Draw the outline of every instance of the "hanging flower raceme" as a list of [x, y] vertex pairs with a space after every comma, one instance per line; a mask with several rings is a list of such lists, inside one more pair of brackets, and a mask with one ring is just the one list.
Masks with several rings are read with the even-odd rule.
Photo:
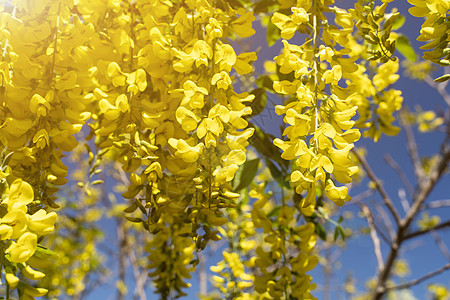
[[[274, 81], [274, 90], [281, 94], [290, 95], [292, 100], [286, 105], [280, 105], [276, 107], [276, 113], [285, 115], [284, 121], [288, 127], [283, 132], [287, 140], [275, 139], [274, 144], [283, 150], [282, 158], [294, 161], [295, 166], [290, 178], [299, 194], [306, 190], [307, 194], [304, 200], [303, 207], [315, 204], [316, 186], [324, 185], [326, 190], [331, 190], [335, 180], [345, 183], [351, 182], [350, 176], [357, 172], [357, 168], [351, 162], [348, 152], [359, 138], [359, 131], [353, 128], [354, 123], [351, 119], [356, 113], [357, 107], [348, 99], [345, 91], [338, 85], [343, 76], [355, 72], [357, 68], [353, 61], [357, 58], [351, 56], [347, 57], [346, 42], [354, 25], [351, 15], [343, 9], [334, 8], [336, 23], [343, 28], [339, 30], [334, 26], [326, 26], [321, 29], [318, 24], [327, 18], [322, 13], [328, 9], [325, 5], [317, 3], [313, 4], [309, 3], [301, 7], [292, 7], [293, 15], [289, 17], [277, 13], [272, 17], [272, 22], [283, 31], [292, 28], [285, 24], [295, 23], [294, 31], [289, 33], [285, 38], [291, 38], [297, 30], [301, 33], [309, 33], [311, 37], [310, 41], [300, 46], [292, 44], [285, 40], [283, 52], [275, 58], [282, 74], [293, 74], [293, 80]], [[339, 205], [350, 200], [346, 187], [342, 187], [339, 193], [327, 193], [328, 197]], [[312, 29], [311, 33], [307, 27], [298, 25], [306, 22]], [[327, 95], [325, 88], [328, 84], [331, 94]], [[334, 50], [337, 43], [344, 49]], [[335, 153], [340, 152], [339, 158]], [[334, 179], [329, 176], [333, 175]]]
[[[449, 24], [448, 19], [448, 12], [450, 9], [450, 3], [444, 0], [428, 1], [408, 0], [409, 3], [413, 5], [409, 10], [410, 14], [416, 17], [426, 17], [420, 31], [420, 36], [418, 36], [417, 40], [423, 42], [427, 42], [427, 44], [420, 48], [428, 51], [424, 53], [423, 58], [444, 66], [450, 65], [450, 53], [448, 45], [450, 41], [450, 37], [448, 33]], [[450, 75], [447, 74], [438, 81], [444, 81], [449, 79]]]
[[[38, 250], [39, 250], [37, 242], [39, 238], [52, 232], [57, 217], [54, 212], [48, 213], [42, 209], [30, 214], [28, 207], [34, 200], [34, 192], [32, 186], [21, 179], [16, 179], [8, 185], [11, 175], [4, 177], [2, 173], [1, 181], [2, 189], [2, 204], [4, 209], [0, 218], [0, 234], [3, 253], [0, 253], [6, 274], [5, 278], [9, 288], [13, 290], [18, 288], [20, 292], [34, 297], [46, 295], [47, 290], [43, 288], [38, 288], [32, 287], [26, 283], [19, 277], [18, 273], [19, 269], [21, 276], [31, 280], [39, 280], [43, 278], [45, 274], [32, 268]], [[7, 174], [11, 171], [8, 168]]]
[[[76, 8], [89, 28], [93, 28], [95, 34], [89, 42], [93, 66], [90, 70], [92, 91], [83, 98], [92, 105], [93, 117], [90, 127], [99, 151], [96, 156], [108, 155], [122, 164], [122, 168], [129, 173], [130, 183], [124, 197], [130, 199], [131, 205], [125, 210], [129, 219], [142, 223], [147, 230], [160, 236], [152, 251], [164, 251], [162, 239], [171, 237], [159, 233], [164, 226], [171, 226], [170, 222], [189, 224], [191, 230], [189, 234], [197, 248], [203, 249], [209, 240], [216, 239], [214, 227], [223, 224], [221, 208], [232, 206], [239, 195], [232, 192], [230, 184], [237, 169], [245, 162], [247, 141], [252, 132], [244, 118], [252, 112], [248, 104], [255, 97], [247, 93], [239, 94], [233, 91], [233, 72], [244, 74], [252, 71], [251, 62], [257, 59], [255, 53], [244, 53], [237, 55], [233, 47], [224, 41], [235, 34], [241, 37], [247, 37], [254, 33], [250, 23], [254, 20], [253, 14], [229, 5], [218, 8], [213, 6], [213, 1], [188, 1], [184, 2], [162, 1], [125, 1], [119, 6], [112, 2], [100, 6], [96, 1], [79, 0]], [[182, 289], [182, 276], [175, 286], [162, 279], [163, 273], [151, 273], [161, 285], [161, 290]], [[154, 266], [158, 270], [160, 261], [154, 260]], [[176, 219], [168, 217], [173, 214], [182, 216]], [[107, 22], [97, 16], [108, 16]], [[149, 257], [152, 262], [156, 254]], [[110, 37], [106, 42], [104, 36]]]

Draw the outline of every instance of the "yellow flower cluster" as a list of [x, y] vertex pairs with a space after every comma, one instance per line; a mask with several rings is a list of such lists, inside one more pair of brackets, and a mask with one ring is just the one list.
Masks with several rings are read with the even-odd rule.
[[430, 61], [444, 65], [450, 65], [450, 53], [448, 45], [450, 41], [450, 37], [448, 34], [449, 25], [448, 16], [448, 12], [450, 9], [450, 2], [446, 0], [427, 0], [423, 1], [417, 0], [408, 0], [408, 2], [414, 6], [409, 9], [410, 14], [416, 17], [426, 17], [420, 31], [420, 35], [417, 39], [418, 41], [427, 42], [427, 44], [421, 47], [421, 49], [430, 51], [425, 52], [423, 58]]
[[[290, 96], [288, 104], [275, 106], [277, 114], [285, 114], [284, 121], [288, 127], [283, 132], [287, 140], [275, 139], [274, 144], [283, 150], [282, 159], [294, 160], [295, 166], [290, 178], [299, 194], [307, 190], [307, 195], [304, 200], [303, 207], [315, 204], [316, 188], [321, 181], [325, 188], [326, 196], [340, 206], [350, 200], [347, 187], [335, 185], [335, 180], [344, 183], [351, 183], [351, 176], [359, 170], [352, 162], [348, 153], [353, 147], [353, 143], [360, 138], [360, 130], [352, 128], [356, 122], [351, 120], [358, 108], [351, 100], [346, 90], [338, 85], [343, 76], [354, 73], [358, 68], [353, 61], [357, 58], [351, 55], [348, 43], [354, 24], [351, 14], [342, 9], [333, 8], [336, 17], [335, 23], [341, 27], [320, 25], [326, 23], [326, 16], [322, 13], [328, 10], [328, 1], [298, 1], [297, 6], [292, 8], [293, 14], [289, 17], [292, 21], [279, 22], [281, 14], [275, 13], [271, 20], [282, 32], [287, 30], [291, 23], [296, 24], [297, 13], [308, 16], [300, 19], [309, 26], [296, 25], [294, 30], [311, 35], [303, 45], [299, 46], [283, 40], [284, 50], [276, 59], [281, 74], [292, 74], [290, 80], [274, 81], [274, 88], [276, 92]], [[340, 45], [342, 49], [337, 50], [336, 44]], [[293, 37], [292, 33], [284, 38]], [[327, 94], [327, 88], [331, 93]]]
[[[84, 96], [84, 100], [91, 104], [92, 111], [91, 136], [96, 136], [95, 143], [103, 156], [109, 149], [125, 171], [130, 173], [130, 184], [123, 196], [131, 200], [131, 205], [125, 212], [133, 215], [127, 219], [142, 223], [147, 230], [156, 234], [155, 239], [148, 247], [152, 249], [151, 262], [155, 264], [161, 264], [157, 251], [165, 255], [164, 237], [180, 254], [185, 250], [167, 234], [163, 234], [168, 226], [181, 226], [185, 230], [183, 223], [191, 224], [189, 236], [194, 240], [196, 247], [203, 249], [208, 241], [216, 238], [211, 227], [223, 225], [225, 221], [219, 209], [233, 205], [239, 194], [233, 193], [230, 184], [238, 167], [245, 162], [248, 139], [253, 133], [244, 117], [252, 113], [248, 104], [255, 97], [247, 93], [238, 94], [234, 91], [232, 73], [245, 74], [252, 71], [251, 62], [257, 59], [254, 52], [237, 54], [226, 38], [234, 36], [247, 37], [253, 34], [252, 23], [254, 16], [245, 9], [227, 5], [216, 7], [212, 1], [201, 0], [179, 1], [102, 1], [80, 0], [76, 7], [85, 28], [93, 33], [89, 40], [90, 82], [92, 91]], [[151, 273], [160, 282], [159, 293], [174, 289], [173, 283], [163, 278], [162, 271], [156, 271]], [[176, 281], [177, 291], [185, 286]], [[180, 219], [173, 219], [170, 215], [180, 215]], [[203, 233], [200, 237], [197, 231], [201, 226]], [[154, 265], [156, 270], [162, 270], [160, 266]]]
[[41, 288], [35, 288], [29, 285], [17, 277], [17, 271], [20, 270], [21, 275], [26, 278], [32, 280], [40, 280], [46, 275], [39, 271], [33, 269], [30, 265], [34, 265], [34, 261], [37, 259], [35, 255], [38, 246], [37, 243], [39, 237], [52, 233], [57, 216], [54, 212], [48, 213], [42, 208], [31, 214], [27, 209], [27, 206], [34, 201], [34, 192], [32, 186], [26, 182], [20, 179], [16, 179], [8, 185], [9, 175], [7, 180], [3, 175], [1, 179], [2, 191], [2, 203], [1, 201], [2, 216], [0, 219], [0, 237], [2, 249], [2, 263], [5, 270], [5, 275], [6, 281], [10, 289], [14, 289], [18, 288], [25, 295], [25, 299], [34, 299], [33, 297], [43, 296], [47, 293], [47, 289]]
[[256, 246], [255, 235], [256, 233], [254, 225], [251, 219], [250, 207], [245, 199], [235, 208], [227, 210], [228, 221], [224, 226], [217, 228], [223, 238], [228, 244], [226, 248], [222, 253], [223, 259], [209, 269], [217, 274], [212, 277], [213, 286], [221, 293], [217, 295], [213, 294], [208, 297], [202, 297], [203, 300], [222, 299], [226, 298], [242, 300], [247, 299], [259, 299], [253, 292], [254, 281], [255, 277], [250, 271], [254, 266], [254, 258], [250, 258], [253, 254], [254, 249]]
[[[40, 279], [46, 275], [34, 270], [30, 266], [40, 266], [38, 256], [42, 254], [42, 249], [38, 244], [39, 238], [53, 231], [56, 214], [46, 212], [47, 206], [56, 207], [54, 193], [59, 189], [54, 186], [67, 184], [67, 167], [62, 163], [63, 151], [72, 151], [77, 144], [74, 135], [80, 131], [85, 122], [91, 115], [87, 107], [89, 103], [83, 97], [84, 90], [90, 85], [89, 60], [87, 56], [85, 43], [90, 36], [89, 28], [83, 27], [79, 19], [73, 20], [70, 12], [74, 6], [73, 1], [52, 1], [43, 0], [31, 2], [13, 1], [0, 7], [0, 97], [2, 105], [0, 112], [0, 143], [4, 153], [11, 152], [12, 154], [8, 163], [8, 176], [2, 179], [3, 184], [9, 185], [3, 191], [0, 232], [4, 245], [2, 263], [5, 269], [7, 282], [10, 289], [18, 289], [23, 299], [32, 299], [47, 293], [46, 289], [34, 288], [22, 280], [20, 276], [35, 280]], [[16, 274], [19, 269], [21, 275]]]
[[[298, 224], [298, 220], [302, 214], [309, 214], [301, 208], [301, 201], [292, 201], [292, 194], [282, 195], [281, 205], [274, 207], [274, 196], [264, 192], [264, 184], [260, 184], [250, 191], [250, 196], [257, 199], [251, 213], [255, 228], [262, 228], [264, 235], [264, 243], [257, 246], [255, 252], [256, 256], [252, 260], [252, 264], [257, 270], [254, 282], [254, 289], [266, 299], [315, 299], [311, 293], [315, 286], [312, 282], [312, 277], [306, 273], [310, 271], [318, 264], [318, 257], [312, 252], [316, 242], [313, 223]], [[277, 211], [274, 217], [269, 216], [270, 211]]]

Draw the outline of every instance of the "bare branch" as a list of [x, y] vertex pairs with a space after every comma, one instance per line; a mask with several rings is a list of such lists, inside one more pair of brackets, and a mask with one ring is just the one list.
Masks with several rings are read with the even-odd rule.
[[411, 288], [411, 287], [420, 283], [449, 269], [450, 269], [450, 263], [449, 263], [437, 270], [429, 273], [421, 277], [407, 283], [403, 284], [395, 285], [397, 286], [386, 287], [386, 290], [400, 289]]
[[384, 159], [389, 166], [398, 174], [408, 193], [411, 197], [414, 193], [414, 189], [412, 185], [405, 174], [402, 169], [398, 164], [392, 157], [390, 154], [385, 154]]
[[400, 202], [405, 212], [406, 213], [410, 208], [410, 204], [407, 198], [406, 197], [406, 193], [404, 189], [402, 188], [401, 187], [398, 191], [398, 195], [400, 200]]
[[424, 80], [427, 84], [435, 89], [441, 96], [448, 106], [450, 106], [450, 95], [447, 93], [446, 88], [448, 81], [444, 82], [445, 83], [437, 84], [430, 76], [426, 76], [424, 79]]
[[405, 111], [401, 111], [399, 115], [401, 123], [403, 126], [405, 130], [407, 141], [407, 146], [410, 157], [413, 164], [414, 170], [415, 175], [417, 182], [420, 182], [424, 175], [424, 171], [423, 170], [418, 152], [417, 145], [411, 126], [407, 118], [406, 113]]
[[431, 231], [430, 233], [436, 243], [436, 244], [443, 255], [449, 262], [450, 260], [450, 253], [447, 247], [443, 241], [438, 233], [439, 232]]
[[400, 221], [400, 217], [391, 200], [383, 186], [380, 180], [374, 173], [372, 169], [369, 165], [365, 158], [356, 151], [352, 150], [353, 154], [357, 157], [362, 166], [366, 172], [368, 176], [375, 184], [378, 191], [383, 199], [384, 202], [387, 207], [394, 218], [398, 225]]
[[360, 193], [355, 196], [353, 196], [351, 202], [349, 202], [349, 205], [356, 204], [357, 204], [367, 198], [373, 195], [374, 193], [373, 189], [369, 189], [365, 191]]
[[410, 239], [415, 237], [420, 236], [427, 233], [431, 231], [434, 231], [448, 227], [450, 227], [450, 220], [447, 221], [439, 224], [433, 227], [425, 229], [425, 230], [416, 231], [405, 236], [404, 239]]
[[437, 200], [424, 205], [423, 208], [426, 209], [432, 209], [444, 207], [450, 207], [450, 199], [444, 199], [442, 200]]
[[381, 300], [386, 291], [386, 283], [391, 273], [394, 263], [397, 258], [401, 244], [405, 241], [405, 238], [408, 234], [409, 227], [426, 199], [446, 170], [450, 159], [450, 146], [447, 144], [448, 140], [447, 138], [442, 144], [441, 153], [439, 159], [427, 176], [422, 178], [418, 183], [418, 186], [414, 195], [411, 208], [407, 213], [404, 219], [399, 222], [399, 226], [397, 230], [397, 234], [385, 263], [385, 266], [378, 278], [377, 287], [373, 296], [373, 300]]
[[446, 148], [447, 146], [445, 142], [444, 143], [442, 151], [442, 156], [440, 156], [439, 160], [434, 166], [432, 170], [430, 171], [428, 176], [419, 182], [418, 189], [417, 193], [413, 196], [413, 203], [411, 208], [404, 219], [402, 224], [406, 229], [409, 225], [418, 212], [424, 202], [429, 194], [433, 189], [446, 170], [448, 166], [450, 159], [450, 147]]
[[376, 214], [374, 218], [378, 217], [379, 215], [380, 222], [379, 223], [386, 229], [382, 232], [387, 232], [389, 235], [391, 242], [395, 237], [396, 233], [394, 229], [395, 228], [393, 224], [386, 211], [384, 206], [377, 204], [379, 205], [375, 205], [375, 209], [377, 210], [378, 214], [378, 216]]
[[366, 205], [362, 205], [362, 210], [368, 222], [370, 233], [371, 238], [374, 245], [374, 252], [377, 260], [378, 268], [378, 272], [380, 272], [384, 268], [384, 264], [382, 254], [381, 252], [380, 241], [377, 234], [375, 227], [374, 221], [371, 213], [369, 209]]

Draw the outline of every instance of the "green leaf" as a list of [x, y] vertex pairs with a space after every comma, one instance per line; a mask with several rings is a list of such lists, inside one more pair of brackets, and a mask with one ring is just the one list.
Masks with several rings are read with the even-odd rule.
[[36, 248], [36, 252], [37, 252], [53, 256], [57, 256], [58, 254], [56, 252], [52, 251], [45, 247], [38, 244]]
[[344, 241], [346, 237], [345, 238], [345, 234], [343, 228], [341, 226], [337, 226], [335, 229], [334, 234], [334, 241], [336, 241], [339, 237], [340, 235], [343, 241]]
[[281, 206], [277, 206], [269, 212], [267, 216], [268, 218], [273, 217], [274, 217], [278, 216], [280, 212], [282, 207]]
[[326, 241], [327, 235], [326, 237], [326, 232], [322, 225], [317, 223], [315, 225], [315, 232], [319, 238], [320, 238], [324, 241]]
[[257, 88], [252, 91], [251, 94], [255, 95], [255, 99], [251, 102], [250, 106], [252, 109], [252, 116], [253, 116], [257, 115], [263, 111], [267, 103], [267, 96], [266, 91], [262, 88]]
[[257, 159], [249, 160], [244, 163], [242, 168], [242, 172], [240, 172], [238, 181], [234, 181], [235, 186], [236, 185], [233, 190], [236, 192], [248, 186], [253, 180], [256, 175], [258, 168], [260, 160], [259, 158]]
[[255, 14], [264, 13], [268, 13], [266, 12], [272, 11], [271, 6], [274, 6], [272, 5], [277, 4], [277, 1], [271, 0], [262, 0], [257, 2], [256, 2], [253, 7], [253, 11]]
[[285, 188], [290, 189], [290, 187], [289, 183], [286, 179], [286, 178], [281, 171], [271, 160], [267, 159], [266, 162], [267, 166], [269, 169], [272, 176], [280, 185], [280, 186]]
[[272, 135], [265, 132], [256, 125], [250, 122], [249, 123], [249, 127], [255, 128], [255, 132], [250, 140], [251, 145], [261, 154], [261, 157], [265, 157], [274, 161], [283, 166], [287, 167], [289, 163], [288, 161], [281, 158], [281, 150], [277, 147], [272, 142], [275, 137]]
[[277, 41], [281, 39], [281, 34], [280, 36], [281, 30], [277, 27], [269, 20], [269, 21], [267, 24], [266, 34], [267, 42], [269, 47], [273, 46]]
[[442, 76], [435, 79], [434, 81], [437, 82], [444, 82], [450, 79], [450, 74], [446, 74]]
[[409, 41], [407, 37], [400, 35], [397, 39], [396, 45], [396, 49], [407, 59], [413, 62], [414, 62], [418, 59], [417, 58], [416, 54]]
[[406, 18], [402, 15], [398, 15], [394, 20], [392, 27], [393, 30], [396, 30], [400, 28], [404, 25]]
[[136, 223], [144, 223], [144, 220], [140, 219], [142, 218], [131, 217], [125, 216], [125, 218], [129, 221]]
[[273, 81], [268, 75], [264, 75], [257, 78], [256, 83], [259, 88], [263, 88], [268, 90], [270, 91], [274, 91], [273, 88]]
[[124, 212], [127, 213], [131, 213], [135, 211], [138, 208], [137, 201], [136, 199], [128, 208], [124, 209]]

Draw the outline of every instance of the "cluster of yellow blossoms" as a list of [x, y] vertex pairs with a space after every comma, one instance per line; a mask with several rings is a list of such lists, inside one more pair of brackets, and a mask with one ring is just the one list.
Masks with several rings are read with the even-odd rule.
[[[335, 25], [331, 25], [324, 13], [330, 10], [329, 5], [334, 1], [297, 1], [297, 7], [291, 7], [292, 15], [288, 16], [278, 13], [273, 14], [272, 21], [281, 31], [281, 36], [286, 39], [291, 39], [296, 31], [310, 36], [300, 47], [283, 39], [284, 51], [275, 58], [281, 74], [286, 74], [286, 79], [274, 82], [274, 91], [290, 97], [286, 104], [276, 106], [276, 113], [285, 115], [284, 121], [288, 126], [283, 133], [288, 140], [275, 139], [274, 144], [283, 150], [282, 158], [294, 161], [295, 165], [290, 178], [299, 194], [307, 190], [307, 195], [303, 201], [303, 208], [315, 203], [316, 195], [316, 188], [320, 188], [322, 183], [327, 197], [335, 202], [339, 206], [350, 200], [346, 186], [337, 187], [335, 182], [350, 183], [358, 168], [351, 160], [349, 152], [360, 137], [360, 131], [354, 127], [370, 128], [366, 133], [377, 141], [382, 132], [388, 134], [396, 134], [399, 130], [391, 125], [394, 120], [392, 113], [400, 109], [402, 100], [401, 92], [393, 89], [386, 89], [397, 80], [398, 63], [394, 58], [379, 66], [377, 74], [372, 78], [368, 76], [364, 64], [355, 64], [358, 57], [370, 52], [375, 52], [389, 44], [389, 34], [385, 41], [384, 45], [360, 44], [353, 34], [355, 23], [354, 19], [358, 20], [358, 10], [362, 9], [358, 3], [350, 12], [334, 6], [331, 10], [335, 15]], [[373, 10], [381, 15], [372, 25], [378, 28], [383, 19], [386, 2]], [[371, 62], [367, 68], [371, 69], [377, 66], [377, 62]], [[350, 119], [358, 112], [359, 118], [357, 122]], [[346, 78], [345, 87], [338, 85]]]
[[6, 174], [2, 172], [0, 179], [2, 198], [1, 204], [0, 233], [0, 246], [2, 250], [1, 259], [6, 281], [11, 290], [18, 288], [20, 294], [23, 295], [23, 299], [34, 299], [33, 297], [43, 296], [47, 293], [47, 289], [33, 287], [27, 283], [23, 279], [19, 279], [17, 272], [20, 270], [20, 274], [25, 278], [32, 280], [38, 280], [43, 278], [45, 274], [32, 268], [40, 268], [39, 249], [37, 243], [39, 238], [52, 232], [57, 217], [54, 212], [47, 213], [44, 209], [39, 209], [31, 213], [26, 206], [33, 202], [34, 198], [34, 192], [32, 186], [26, 182], [18, 178], [12, 180], [13, 176], [8, 174], [10, 170], [8, 169]]
[[101, 3], [97, 1], [79, 1], [76, 8], [85, 22], [84, 26], [95, 33], [89, 42], [92, 53], [93, 66], [89, 69], [93, 91], [83, 98], [93, 105], [91, 131], [100, 156], [111, 150], [124, 170], [130, 173], [130, 184], [123, 196], [131, 200], [131, 205], [126, 211], [129, 220], [142, 223], [147, 230], [156, 234], [148, 246], [150, 265], [158, 293], [165, 295], [175, 290], [182, 295], [181, 288], [187, 286], [183, 281], [190, 277], [187, 265], [193, 258], [191, 248], [203, 249], [209, 240], [219, 239], [213, 227], [222, 225], [226, 220], [222, 215], [221, 208], [232, 206], [239, 195], [231, 191], [230, 183], [239, 166], [245, 162], [247, 141], [253, 132], [243, 117], [252, 114], [248, 104], [255, 97], [247, 93], [237, 94], [232, 87], [232, 73], [245, 74], [253, 71], [250, 62], [256, 60], [255, 52], [237, 54], [226, 39], [232, 36], [247, 37], [253, 34], [252, 23], [254, 17], [243, 8], [237, 8], [225, 3], [215, 7], [212, 1], [193, 1], [129, 1]]
[[[0, 219], [0, 232], [3, 250], [0, 254], [9, 288], [19, 287], [26, 300], [46, 293], [43, 289], [33, 288], [19, 280], [15, 275], [18, 269], [26, 277], [39, 280], [44, 274], [31, 269], [38, 238], [52, 231], [57, 214], [45, 212], [48, 207], [56, 208], [54, 193], [67, 182], [67, 167], [62, 163], [63, 151], [72, 152], [78, 143], [75, 137], [87, 122], [96, 154], [89, 150], [92, 178], [107, 152], [129, 175], [129, 187], [122, 197], [129, 199], [130, 205], [125, 211], [128, 220], [141, 224], [154, 235], [147, 247], [151, 272], [158, 293], [164, 298], [175, 293], [180, 296], [196, 263], [195, 250], [203, 250], [209, 241], [226, 237], [232, 231], [253, 232], [259, 227], [265, 235], [264, 246], [256, 248], [256, 255], [247, 267], [257, 269], [257, 278], [245, 273], [245, 267], [235, 252], [224, 252], [224, 263], [215, 269], [230, 281], [229, 287], [244, 298], [249, 296], [237, 291], [252, 284], [258, 293], [276, 299], [288, 293], [295, 298], [309, 299], [314, 286], [306, 273], [316, 265], [318, 259], [311, 253], [315, 243], [313, 223], [297, 223], [302, 214], [308, 216], [314, 211], [317, 190], [322, 188], [328, 198], [341, 205], [350, 200], [347, 186], [336, 186], [337, 182], [347, 184], [358, 170], [349, 153], [361, 135], [356, 126], [369, 128], [368, 135], [377, 139], [381, 133], [396, 134], [392, 114], [400, 108], [402, 99], [399, 91], [387, 88], [397, 80], [398, 63], [392, 59], [381, 65], [374, 61], [367, 66], [354, 63], [363, 52], [370, 50], [391, 57], [393, 41], [388, 35], [363, 37], [371, 46], [361, 45], [353, 33], [356, 19], [364, 15], [369, 25], [359, 24], [360, 31], [380, 27], [387, 3], [373, 9], [379, 17], [371, 19], [360, 5], [350, 12], [333, 6], [334, 0], [281, 0], [280, 11], [273, 14], [272, 21], [280, 30], [284, 46], [283, 52], [275, 58], [280, 77], [273, 87], [276, 92], [290, 97], [287, 102], [276, 107], [276, 113], [284, 115], [286, 140], [275, 139], [274, 144], [283, 150], [282, 158], [295, 161], [290, 179], [298, 195], [307, 192], [305, 199], [296, 195], [297, 202], [289, 203], [283, 195], [281, 209], [277, 216], [268, 217], [269, 196], [263, 187], [254, 187], [250, 196], [257, 199], [252, 208], [238, 206], [246, 219], [240, 228], [227, 224], [228, 231], [221, 228], [229, 219], [238, 218], [231, 212], [225, 218], [223, 208], [235, 208], [240, 194], [233, 191], [231, 183], [240, 166], [245, 163], [248, 141], [254, 132], [245, 118], [252, 114], [250, 104], [256, 96], [247, 92], [237, 93], [233, 86], [235, 77], [253, 72], [252, 62], [256, 60], [256, 52], [237, 54], [230, 40], [253, 36], [254, 15], [249, 11], [252, 1], [184, 0], [46, 0], [24, 1], [13, 0], [0, 9], [0, 147], [13, 153], [8, 164], [8, 174], [1, 177], [3, 186]], [[444, 5], [418, 5], [421, 15], [426, 8], [436, 15], [432, 24], [440, 24]], [[298, 32], [309, 36], [301, 46], [288, 42]], [[424, 29], [424, 38], [432, 39], [443, 34], [439, 25], [434, 33]], [[250, 251], [253, 241], [238, 242], [243, 251]], [[365, 70], [378, 67], [377, 75], [370, 77]], [[81, 186], [91, 195], [93, 182]], [[335, 14], [334, 24], [326, 19], [329, 11]], [[351, 120], [358, 111], [359, 121]]]
[[[41, 266], [40, 261], [50, 254], [38, 244], [40, 237], [53, 231], [56, 216], [54, 212], [46, 213], [49, 206], [55, 208], [55, 193], [60, 185], [67, 183], [67, 167], [62, 163], [63, 151], [71, 151], [77, 144], [74, 134], [78, 133], [85, 122], [91, 115], [83, 97], [84, 88], [91, 85], [84, 41], [88, 37], [83, 26], [67, 25], [73, 16], [70, 11], [73, 7], [72, 1], [12, 1], [0, 8], [0, 103], [0, 141], [3, 151], [11, 155], [7, 168], [2, 178], [3, 196], [0, 228], [3, 246], [0, 254], [8, 289], [17, 289], [21, 299], [30, 299], [46, 294], [46, 289], [32, 287], [21, 279], [24, 277], [35, 280], [43, 278], [45, 274], [34, 270], [30, 266]], [[75, 38], [77, 43], [70, 42]]]
[[[448, 12], [450, 9], [450, 3], [446, 0], [428, 0], [424, 1], [414, 0], [408, 0], [408, 2], [414, 6], [409, 9], [410, 14], [416, 17], [426, 17], [424, 22], [420, 31], [420, 35], [416, 40], [429, 43], [420, 48], [428, 51], [424, 53], [423, 58], [443, 65], [450, 65], [450, 49], [448, 46], [450, 39], [448, 32], [450, 25], [448, 18]], [[446, 77], [447, 80], [450, 77]]]
[[[288, 126], [283, 133], [288, 140], [275, 139], [274, 144], [283, 150], [282, 158], [289, 160], [294, 160], [295, 166], [290, 178], [298, 194], [307, 191], [302, 207], [308, 207], [316, 202], [316, 187], [321, 181], [324, 185], [327, 196], [339, 206], [350, 200], [347, 187], [336, 187], [335, 180], [346, 183], [351, 182], [351, 176], [359, 170], [350, 159], [349, 152], [353, 147], [353, 143], [360, 138], [359, 130], [353, 128], [355, 122], [351, 120], [358, 108], [351, 100], [345, 90], [338, 85], [342, 77], [357, 71], [358, 67], [354, 63], [355, 57], [345, 57], [349, 54], [348, 43], [354, 24], [351, 14], [339, 8], [334, 8], [335, 22], [340, 28], [328, 24], [324, 12], [328, 11], [328, 5], [322, 1], [299, 1], [296, 7], [292, 7], [292, 16], [283, 16], [279, 13], [274, 14], [272, 21], [281, 31], [281, 37], [290, 38], [294, 35], [285, 33], [291, 23], [296, 24], [294, 29], [302, 33], [310, 34], [310, 38], [301, 47], [283, 40], [284, 48], [283, 52], [275, 58], [281, 74], [292, 74], [291, 80], [274, 81], [274, 90], [281, 94], [294, 95], [286, 105], [276, 106], [276, 113], [285, 114], [284, 121]], [[327, 84], [331, 93], [327, 96], [326, 89]], [[336, 50], [336, 42], [343, 48]], [[320, 35], [323, 43], [320, 45]], [[286, 18], [291, 19], [290, 23]], [[331, 178], [332, 173], [335, 179]]]

